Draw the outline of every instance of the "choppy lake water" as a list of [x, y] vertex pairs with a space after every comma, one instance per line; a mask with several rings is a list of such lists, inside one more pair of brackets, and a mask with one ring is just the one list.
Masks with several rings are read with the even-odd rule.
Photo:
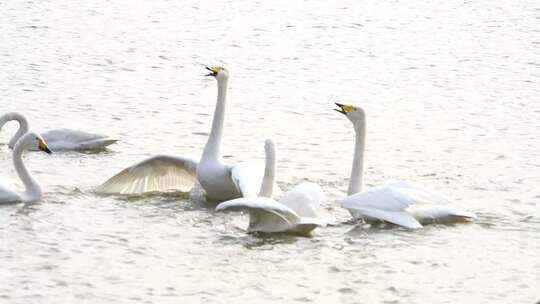
[[[185, 303], [189, 302], [384, 303], [533, 303], [540, 299], [540, 102], [540, 4], [536, 1], [343, 1], [339, 3], [320, 1], [4, 1], [0, 2], [0, 112], [19, 111], [27, 116], [34, 131], [63, 126], [105, 133], [122, 140], [105, 153], [93, 154], [66, 153], [25, 155], [27, 165], [41, 182], [46, 196], [37, 204], [0, 206], [0, 303]], [[319, 182], [327, 195], [321, 214], [330, 224], [307, 238], [287, 236], [260, 237], [246, 234], [236, 227], [246, 224], [246, 218], [236, 214], [216, 214], [193, 199], [166, 197], [134, 199], [95, 196], [91, 189], [121, 169], [151, 155], [160, 153], [200, 156], [208, 134], [216, 98], [216, 81], [203, 77], [205, 65], [223, 65], [231, 71], [223, 150], [229, 161], [263, 159], [263, 139], [273, 137], [278, 147], [278, 181], [285, 190], [304, 180]], [[366, 183], [370, 186], [397, 179], [412, 180], [439, 190], [453, 198], [456, 206], [477, 212], [478, 221], [463, 225], [434, 225], [413, 231], [397, 228], [366, 227], [354, 223], [336, 201], [345, 195], [353, 152], [352, 124], [332, 110], [335, 101], [359, 104], [368, 112], [368, 130]], [[17, 124], [11, 123], [0, 134], [0, 174], [15, 180], [7, 142]]]

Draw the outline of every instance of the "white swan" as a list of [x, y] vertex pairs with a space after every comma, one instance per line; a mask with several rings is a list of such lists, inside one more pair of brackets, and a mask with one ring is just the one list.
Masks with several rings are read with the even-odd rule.
[[348, 191], [348, 196], [341, 201], [341, 205], [348, 210], [354, 218], [359, 218], [369, 221], [384, 221], [409, 228], [419, 228], [428, 223], [445, 223], [465, 221], [476, 218], [475, 213], [463, 211], [449, 206], [439, 205], [449, 203], [449, 201], [445, 196], [433, 190], [424, 188], [409, 182], [394, 182], [371, 188], [363, 193], [363, 166], [365, 143], [366, 117], [363, 108], [335, 103], [340, 109], [335, 109], [346, 116], [353, 124], [356, 136], [354, 158]]
[[198, 180], [204, 190], [208, 201], [222, 201], [241, 197], [256, 196], [260, 187], [263, 175], [263, 170], [249, 163], [244, 163], [233, 165], [224, 164], [220, 155], [220, 149], [223, 130], [227, 86], [229, 75], [227, 69], [220, 67], [206, 68], [211, 72], [205, 76], [215, 76], [218, 86], [218, 96], [210, 134], [199, 163], [192, 158], [158, 155], [145, 160], [118, 173], [96, 189], [97, 193], [141, 194], [151, 192], [160, 192], [172, 190], [184, 192], [190, 191]]
[[271, 140], [267, 140], [265, 144], [266, 160], [265, 173], [259, 196], [255, 197], [240, 198], [227, 201], [220, 204], [216, 207], [216, 211], [247, 211], [249, 214], [249, 219], [248, 232], [261, 232], [270, 233], [283, 232], [307, 235], [315, 228], [322, 225], [322, 221], [317, 216], [316, 210], [320, 205], [323, 195], [322, 189], [318, 184], [306, 182], [300, 184], [285, 194], [283, 198], [278, 202], [271, 198], [275, 177], [275, 148], [274, 144]]
[[[111, 139], [104, 135], [89, 133], [77, 130], [61, 128], [43, 132], [41, 135], [47, 142], [50, 149], [54, 151], [70, 151], [93, 150], [100, 150], [116, 142], [116, 139]], [[28, 132], [28, 122], [22, 114], [15, 112], [11, 112], [0, 116], [0, 131], [5, 123], [14, 120], [19, 123], [19, 128], [9, 142], [8, 146], [13, 149], [16, 143], [24, 134]]]
[[15, 169], [25, 188], [25, 191], [21, 192], [17, 191], [14, 187], [6, 183], [3, 183], [0, 179], [0, 204], [8, 203], [27, 202], [32, 202], [39, 201], [42, 196], [42, 191], [37, 181], [31, 177], [31, 176], [24, 165], [22, 159], [22, 155], [25, 150], [40, 150], [50, 154], [52, 153], [43, 138], [39, 135], [33, 132], [29, 132], [22, 136], [16, 144], [13, 150], [13, 160]]

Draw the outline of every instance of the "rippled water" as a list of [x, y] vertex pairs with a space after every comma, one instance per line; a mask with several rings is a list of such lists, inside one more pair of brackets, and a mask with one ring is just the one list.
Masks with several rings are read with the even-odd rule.
[[[0, 1], [0, 112], [19, 111], [27, 115], [34, 131], [55, 127], [73, 127], [105, 133], [122, 140], [105, 153], [93, 154], [66, 153], [26, 155], [26, 163], [44, 186], [45, 198], [38, 204], [0, 206], [0, 303], [70, 303], [83, 300], [90, 303], [269, 302], [418, 303], [533, 303], [540, 299], [540, 146], [540, 4], [535, 1], [370, 1], [299, 1], [235, 2], [119, 1], [59, 1]], [[224, 65], [231, 73], [223, 151], [230, 162], [263, 158], [263, 139], [271, 137], [277, 142], [279, 183], [286, 190], [304, 179], [320, 183], [326, 194], [322, 215], [331, 225], [316, 230], [312, 238], [247, 235], [237, 227], [246, 224], [246, 218], [235, 214], [216, 214], [197, 200], [168, 197], [133, 199], [94, 196], [92, 188], [123, 168], [150, 155], [161, 153], [200, 156], [209, 129], [216, 98], [216, 81], [204, 77], [204, 65]], [[444, 192], [455, 200], [454, 205], [477, 212], [478, 221], [464, 225], [433, 225], [417, 231], [388, 227], [364, 227], [349, 221], [349, 216], [335, 201], [345, 195], [352, 158], [353, 136], [351, 124], [332, 110], [334, 100], [358, 104], [368, 111], [367, 185], [375, 185], [391, 179], [413, 180]], [[0, 135], [0, 168], [3, 177], [15, 179], [7, 142], [17, 125], [9, 124]]]

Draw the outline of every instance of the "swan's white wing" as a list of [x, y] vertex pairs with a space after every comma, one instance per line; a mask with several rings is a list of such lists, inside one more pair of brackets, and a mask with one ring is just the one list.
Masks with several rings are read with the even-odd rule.
[[395, 182], [388, 183], [383, 187], [390, 187], [399, 192], [404, 196], [406, 196], [412, 201], [416, 204], [446, 204], [450, 203], [450, 199], [443, 194], [435, 190], [427, 188], [411, 182], [405, 181], [397, 181]]
[[98, 187], [95, 191], [99, 193], [132, 194], [141, 194], [149, 192], [179, 191], [184, 192], [189, 192], [197, 181], [196, 174], [197, 161], [189, 158], [162, 155], [158, 155], [147, 159], [133, 166], [127, 168], [123, 170]]
[[316, 209], [320, 208], [320, 204], [323, 199], [324, 195], [321, 187], [317, 184], [309, 182], [305, 182], [298, 185], [288, 192], [281, 198], [280, 202], [293, 210], [298, 214], [303, 217], [317, 217]]
[[356, 217], [366, 217], [386, 221], [409, 228], [418, 228], [422, 226], [413, 216], [406, 212], [406, 208], [413, 204], [414, 200], [398, 191], [394, 187], [379, 186], [364, 192], [357, 193], [347, 197], [341, 201], [341, 205], [345, 208], [351, 210]]
[[415, 202], [411, 197], [406, 195], [392, 187], [379, 186], [371, 188], [367, 191], [354, 194], [347, 197], [341, 201], [341, 205], [345, 208], [349, 209], [356, 208], [356, 209], [363, 208], [372, 208], [389, 211], [404, 211], [407, 207]]
[[365, 218], [381, 220], [412, 229], [421, 228], [422, 226], [412, 215], [405, 211], [390, 211], [372, 208], [351, 208], [355, 213], [361, 215]]
[[102, 139], [98, 139], [81, 143], [78, 149], [83, 150], [93, 150], [102, 149], [117, 142], [119, 140], [115, 139], [106, 138]]
[[46, 131], [42, 133], [42, 137], [48, 142], [58, 141], [71, 142], [82, 142], [90, 140], [101, 139], [106, 138], [107, 136], [99, 134], [90, 133], [82, 131], [63, 128], [55, 129]]
[[294, 227], [300, 220], [299, 216], [291, 209], [269, 198], [263, 197], [246, 197], [244, 198], [234, 199], [221, 203], [216, 207], [216, 211], [248, 211], [250, 215], [250, 221], [248, 229], [250, 231], [269, 232], [282, 232], [287, 231]]
[[450, 203], [450, 199], [440, 192], [409, 182], [394, 182], [387, 185], [414, 203], [406, 209], [407, 211], [415, 217], [420, 223], [445, 223], [460, 222], [475, 219], [476, 215], [473, 213], [449, 206], [445, 205]]
[[237, 189], [242, 195], [244, 197], [256, 197], [258, 194], [261, 186], [264, 173], [263, 166], [258, 166], [257, 163], [249, 162], [243, 162], [245, 163], [240, 163], [230, 166], [231, 177]]
[[437, 205], [412, 205], [406, 210], [409, 212], [419, 221], [422, 223], [444, 223], [461, 222], [477, 218], [475, 214], [471, 212], [464, 211], [454, 207]]

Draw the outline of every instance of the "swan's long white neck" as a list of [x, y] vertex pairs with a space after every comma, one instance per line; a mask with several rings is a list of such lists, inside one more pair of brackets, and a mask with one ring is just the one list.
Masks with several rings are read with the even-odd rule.
[[222, 78], [218, 80], [218, 95], [212, 125], [211, 131], [207, 142], [203, 152], [203, 158], [210, 158], [218, 159], [220, 154], [220, 147], [223, 131], [224, 119], [226, 103], [226, 97], [228, 78]]
[[265, 163], [265, 170], [264, 175], [259, 194], [259, 196], [267, 197], [271, 198], [273, 191], [273, 187], [275, 179], [276, 157], [275, 152], [275, 148], [274, 144], [271, 140], [267, 140], [265, 144], [265, 152], [266, 156]]
[[33, 201], [41, 199], [42, 191], [36, 180], [30, 175], [22, 161], [22, 155], [25, 148], [22, 142], [15, 145], [13, 152], [13, 161], [15, 169], [25, 188], [25, 200], [29, 201]]
[[363, 191], [363, 181], [364, 159], [365, 144], [366, 128], [366, 122], [365, 115], [362, 110], [363, 118], [355, 121], [353, 123], [356, 135], [355, 140], [355, 145], [354, 158], [351, 173], [348, 190], [348, 195], [351, 195]]
[[20, 138], [21, 137], [28, 132], [28, 122], [25, 117], [21, 114], [16, 112], [10, 112], [0, 116], [0, 129], [2, 128], [4, 124], [10, 121], [14, 120], [18, 122], [19, 124], [19, 128], [9, 142], [8, 145], [10, 148], [14, 148], [15, 145]]

